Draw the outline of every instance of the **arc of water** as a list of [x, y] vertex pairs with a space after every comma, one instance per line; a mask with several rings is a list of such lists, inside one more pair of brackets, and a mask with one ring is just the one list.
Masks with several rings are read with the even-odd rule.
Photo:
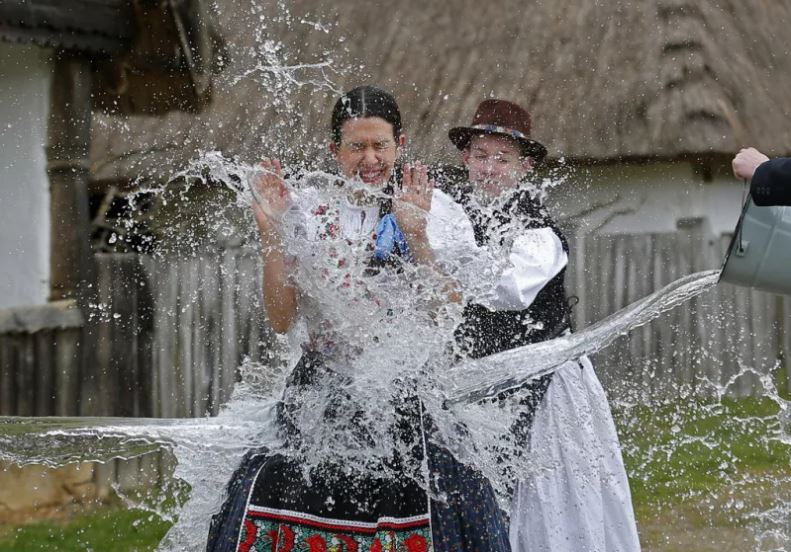
[[[76, 417], [0, 417], [0, 461], [18, 465], [41, 464], [56, 467], [76, 462], [105, 462], [117, 458], [130, 458], [165, 448], [171, 449], [175, 447], [226, 450], [237, 455], [257, 446], [272, 445], [276, 440], [264, 431], [262, 422], [269, 414], [273, 405], [268, 403], [260, 406], [261, 414], [244, 419], [237, 416], [225, 415], [209, 418], [158, 419], [150, 418]], [[47, 443], [46, 449], [40, 445], [45, 438]]]
[[[446, 407], [473, 403], [494, 398], [505, 391], [519, 387], [534, 379], [552, 372], [563, 363], [600, 350], [608, 346], [617, 338], [649, 322], [661, 314], [698, 295], [718, 283], [721, 270], [710, 270], [695, 273], [672, 282], [658, 291], [630, 305], [577, 333], [567, 335], [551, 340], [514, 349], [457, 365], [448, 372], [446, 389], [452, 389], [444, 403]], [[453, 383], [464, 382], [463, 387]]]

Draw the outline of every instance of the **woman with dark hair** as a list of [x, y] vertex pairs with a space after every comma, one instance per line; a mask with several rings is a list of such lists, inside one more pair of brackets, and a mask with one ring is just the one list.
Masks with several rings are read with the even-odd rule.
[[[424, 165], [405, 165], [400, 183], [396, 179], [396, 165], [406, 140], [397, 103], [389, 93], [367, 85], [349, 91], [338, 100], [332, 114], [330, 149], [338, 166], [341, 179], [318, 188], [344, 191], [346, 200], [330, 203], [313, 188], [297, 193], [286, 185], [278, 160], [264, 160], [254, 184], [254, 210], [264, 248], [264, 302], [271, 325], [279, 334], [289, 331], [299, 319], [305, 322], [308, 336], [301, 357], [290, 376], [277, 411], [277, 424], [288, 449], [305, 452], [303, 456], [265, 450], [248, 453], [229, 484], [227, 501], [212, 523], [207, 550], [406, 551], [457, 551], [508, 552], [508, 528], [488, 482], [474, 470], [462, 464], [426, 434], [432, 424], [408, 383], [390, 375], [393, 394], [376, 400], [373, 414], [365, 412], [353, 390], [354, 361], [375, 357], [381, 350], [387, 369], [397, 373], [404, 367], [429, 362], [432, 355], [398, 342], [404, 324], [434, 324], [433, 315], [412, 315], [409, 301], [390, 301], [377, 295], [376, 286], [407, 279], [403, 272], [411, 266], [433, 268], [434, 259], [427, 235], [427, 217], [431, 209], [432, 185]], [[331, 434], [338, 427], [340, 439], [381, 451], [362, 470], [309, 425], [317, 420]], [[333, 304], [316, 299], [316, 288], [331, 288], [345, 304], [333, 312]], [[460, 301], [450, 284], [437, 287], [443, 303]], [[353, 265], [355, 251], [369, 267], [363, 272], [337, 270]], [[403, 290], [426, 286], [405, 280]], [[369, 428], [385, 418], [384, 432]], [[320, 388], [321, 401], [314, 398]], [[307, 456], [320, 461], [305, 462]], [[291, 249], [283, 243], [297, 243]]]

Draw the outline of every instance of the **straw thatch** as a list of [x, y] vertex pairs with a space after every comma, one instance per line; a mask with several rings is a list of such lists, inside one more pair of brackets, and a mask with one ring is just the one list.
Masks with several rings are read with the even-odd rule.
[[[401, 103], [414, 151], [424, 158], [453, 152], [446, 138], [447, 127], [468, 121], [481, 98], [493, 96], [519, 101], [534, 114], [534, 136], [547, 145], [551, 156], [596, 161], [630, 158], [664, 158], [730, 153], [749, 143], [775, 155], [791, 151], [790, 45], [791, 2], [784, 0], [696, 0], [598, 0], [590, 3], [571, 0], [450, 0], [445, 2], [361, 0], [334, 2], [301, 0], [285, 10], [285, 2], [219, 0], [216, 14], [232, 60], [216, 84], [213, 106], [198, 117], [176, 112], [161, 118], [96, 118], [93, 158], [96, 180], [121, 180], [150, 171], [168, 172], [198, 151], [217, 150], [251, 159], [296, 143], [309, 144], [297, 153], [312, 158], [320, 151], [317, 141], [326, 140], [329, 111], [338, 91], [361, 83], [376, 83], [392, 90]], [[273, 68], [280, 63], [292, 68], [278, 72]]]

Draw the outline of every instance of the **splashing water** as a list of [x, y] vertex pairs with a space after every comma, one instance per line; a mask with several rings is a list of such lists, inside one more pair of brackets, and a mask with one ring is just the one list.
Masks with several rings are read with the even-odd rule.
[[447, 405], [466, 404], [494, 397], [506, 390], [520, 386], [532, 379], [540, 377], [565, 362], [586, 355], [591, 355], [637, 327], [643, 326], [663, 313], [691, 299], [707, 290], [718, 282], [721, 270], [711, 270], [693, 274], [677, 280], [651, 295], [636, 302], [580, 332], [552, 340], [514, 349], [476, 361], [467, 362], [450, 370], [449, 379], [453, 381], [464, 381], [464, 387], [457, 386], [448, 400]]

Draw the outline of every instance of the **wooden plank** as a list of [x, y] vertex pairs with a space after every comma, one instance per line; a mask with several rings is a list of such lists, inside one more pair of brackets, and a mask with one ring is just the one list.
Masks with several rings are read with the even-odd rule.
[[218, 349], [219, 335], [217, 318], [220, 305], [219, 301], [220, 287], [219, 268], [221, 261], [213, 252], [198, 259], [200, 263], [198, 273], [200, 277], [197, 290], [197, 303], [196, 308], [198, 315], [193, 327], [194, 331], [195, 354], [194, 363], [194, 392], [192, 410], [195, 416], [203, 416], [210, 412], [210, 405], [211, 383], [213, 378], [212, 371], [216, 368], [214, 350]]
[[114, 308], [112, 291], [113, 287], [112, 259], [110, 255], [96, 255], [96, 261], [99, 307], [96, 313], [97, 319], [93, 324], [93, 331], [95, 336], [96, 364], [92, 366], [85, 366], [81, 381], [81, 396], [87, 398], [87, 411], [82, 414], [101, 415], [106, 416], [113, 412], [116, 399], [117, 366], [114, 360], [115, 327], [113, 321]]
[[137, 262], [135, 256], [126, 254], [117, 254], [108, 267], [112, 276], [111, 293], [112, 319], [107, 323], [111, 330], [111, 360], [113, 379], [109, 382], [114, 394], [115, 403], [111, 414], [129, 418], [138, 414], [139, 394], [137, 371], [137, 305], [136, 298], [137, 292], [135, 283]]
[[55, 335], [54, 368], [55, 390], [54, 414], [61, 416], [75, 416], [79, 414], [80, 391], [79, 356], [80, 352], [79, 348], [80, 330], [59, 330]]
[[15, 380], [16, 386], [16, 406], [14, 415], [25, 416], [31, 416], [35, 415], [36, 372], [35, 353], [35, 341], [33, 335], [20, 335], [17, 339], [19, 347], [19, 356], [18, 369]]
[[[769, 374], [774, 369], [779, 357], [779, 338], [777, 334], [777, 323], [778, 313], [776, 307], [778, 296], [764, 292], [752, 291], [751, 311], [746, 313], [753, 318], [753, 331], [751, 336], [754, 344], [753, 355], [749, 365], [761, 374]], [[758, 376], [750, 376], [744, 387], [741, 391], [745, 396], [757, 392], [764, 392]]]
[[115, 460], [115, 482], [118, 488], [122, 492], [127, 492], [139, 489], [141, 485], [141, 481], [140, 459], [137, 457], [126, 459], [119, 459]]
[[571, 268], [572, 280], [570, 284], [567, 284], [567, 292], [569, 296], [575, 296], [579, 299], [577, 305], [572, 308], [573, 320], [575, 329], [582, 329], [586, 324], [586, 319], [585, 315], [589, 301], [585, 279], [585, 264], [586, 260], [584, 254], [586, 249], [587, 241], [586, 236], [582, 235], [578, 235], [572, 242], [571, 254], [573, 261]]
[[32, 334], [35, 359], [35, 381], [34, 414], [38, 416], [50, 416], [54, 414], [55, 377], [54, 378], [53, 331], [44, 331]]
[[6, 335], [0, 335], [0, 415], [7, 416], [14, 415], [16, 411], [16, 388], [15, 379], [19, 369], [19, 362], [18, 347], [14, 337]]
[[[645, 259], [649, 259], [650, 247], [650, 239], [646, 236], [636, 236], [632, 249], [625, 279], [625, 287], [627, 291], [626, 301], [628, 304], [643, 298], [647, 279]], [[633, 331], [629, 338], [629, 346], [628, 351], [629, 359], [628, 366], [629, 380], [632, 385], [639, 384], [640, 389], [649, 384], [650, 377], [648, 371], [650, 367], [650, 360], [647, 356], [646, 339], [647, 329], [643, 327]]]
[[151, 489], [156, 489], [160, 484], [161, 479], [160, 466], [160, 458], [162, 453], [157, 451], [143, 455], [139, 459], [138, 467], [139, 471], [138, 477], [140, 485], [144, 488]]
[[84, 318], [75, 301], [68, 299], [30, 307], [20, 307], [5, 309], [0, 309], [0, 334], [13, 333], [33, 333], [44, 330], [75, 328], [83, 327]]
[[128, 363], [129, 372], [124, 374], [129, 386], [132, 406], [131, 410], [133, 416], [140, 416], [144, 413], [142, 406], [145, 400], [143, 395], [144, 391], [143, 382], [144, 378], [140, 372], [140, 352], [141, 317], [145, 314], [141, 311], [143, 303], [140, 296], [141, 291], [139, 286], [140, 272], [139, 262], [136, 255], [129, 258], [129, 263], [124, 267], [128, 278], [126, 282], [129, 304], [129, 316], [126, 329], [129, 336], [129, 359]]
[[144, 262], [146, 258], [141, 256], [137, 258], [136, 275], [136, 285], [137, 289], [136, 300], [137, 323], [136, 328], [137, 350], [137, 385], [139, 389], [138, 415], [149, 417], [154, 415], [154, 406], [156, 394], [154, 370], [153, 364], [154, 354], [154, 316], [155, 302], [151, 280], [147, 266]]
[[222, 280], [220, 297], [221, 323], [219, 346], [220, 354], [218, 369], [214, 371], [212, 395], [212, 412], [216, 412], [228, 399], [235, 380], [235, 373], [240, 357], [238, 327], [236, 316], [237, 310], [238, 270], [236, 249], [227, 249], [223, 256], [221, 275]]
[[194, 393], [193, 370], [194, 353], [193, 328], [195, 321], [195, 296], [197, 291], [196, 264], [194, 257], [183, 261], [182, 267], [183, 269], [179, 294], [179, 309], [178, 336], [179, 342], [177, 366], [177, 372], [180, 376], [178, 380], [183, 390], [183, 396], [178, 405], [178, 417], [192, 416], [192, 406]]
[[[754, 335], [755, 319], [748, 313], [752, 313], [753, 294], [752, 290], [745, 288], [739, 288], [736, 295], [736, 303], [737, 307], [735, 312], [740, 315], [741, 320], [736, 319], [734, 325], [737, 329], [738, 335], [736, 355], [738, 360], [742, 366], [751, 366], [756, 356], [756, 347]], [[735, 396], [743, 396], [748, 389], [749, 380], [743, 376], [736, 381], [730, 393]]]
[[145, 385], [148, 401], [146, 405], [147, 416], [154, 417], [161, 417], [161, 411], [160, 398], [162, 394], [160, 383], [159, 343], [157, 339], [158, 310], [162, 292], [160, 288], [164, 280], [157, 269], [157, 265], [151, 256], [145, 255], [140, 257], [142, 277], [145, 281], [147, 305], [144, 320], [146, 333], [141, 345], [144, 350], [141, 356], [141, 371], [146, 378]]
[[158, 347], [158, 358], [160, 382], [160, 394], [157, 398], [162, 417], [175, 417], [180, 415], [184, 392], [183, 379], [179, 363], [178, 337], [179, 327], [179, 279], [182, 273], [181, 265], [175, 259], [166, 259], [160, 265], [165, 273], [165, 284], [162, 289], [157, 308], [157, 325], [156, 332]]
[[[677, 346], [674, 328], [673, 312], [666, 314], [652, 324], [655, 329], [655, 343], [653, 356], [657, 359], [657, 375], [655, 393], [664, 396], [675, 394], [676, 381], [674, 371], [674, 354]], [[655, 271], [654, 283], [657, 290], [673, 279], [676, 271], [672, 254], [675, 246], [675, 241], [671, 236], [659, 235], [655, 237], [657, 254], [654, 259]]]

